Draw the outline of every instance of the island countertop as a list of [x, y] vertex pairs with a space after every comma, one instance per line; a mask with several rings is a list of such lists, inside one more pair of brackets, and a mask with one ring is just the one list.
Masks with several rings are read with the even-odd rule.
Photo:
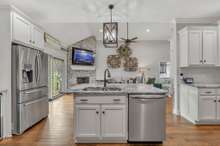
[[98, 91], [87, 91], [83, 90], [84, 88], [91, 87], [103, 87], [103, 85], [91, 84], [80, 84], [82, 85], [77, 85], [66, 90], [64, 93], [83, 94], [147, 94], [152, 95], [150, 94], [162, 95], [166, 95], [167, 93], [167, 91], [154, 87], [150, 85], [142, 84], [108, 84], [107, 88], [108, 87], [117, 87], [122, 89], [119, 91], [102, 91], [104, 90]]

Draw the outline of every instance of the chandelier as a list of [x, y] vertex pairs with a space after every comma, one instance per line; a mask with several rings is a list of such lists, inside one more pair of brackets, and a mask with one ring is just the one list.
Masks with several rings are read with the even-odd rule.
[[110, 22], [104, 23], [103, 24], [103, 45], [107, 48], [117, 48], [118, 46], [118, 23], [116, 22], [112, 22], [112, 10], [114, 9], [114, 5], [110, 4], [108, 8], [110, 9]]

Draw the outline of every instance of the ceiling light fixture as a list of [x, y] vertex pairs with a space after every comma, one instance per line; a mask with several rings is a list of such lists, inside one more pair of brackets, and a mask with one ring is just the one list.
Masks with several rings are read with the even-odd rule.
[[146, 32], [150, 32], [150, 29], [146, 29]]
[[103, 45], [107, 48], [114, 48], [118, 47], [118, 23], [116, 22], [112, 22], [112, 10], [114, 9], [114, 5], [112, 4], [110, 4], [108, 8], [110, 9], [110, 18], [111, 16], [110, 22], [104, 23], [103, 24]]

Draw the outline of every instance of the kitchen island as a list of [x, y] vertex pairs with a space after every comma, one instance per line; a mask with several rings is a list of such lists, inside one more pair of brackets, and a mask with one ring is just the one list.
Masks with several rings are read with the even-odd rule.
[[[130, 119], [134, 123], [131, 118], [134, 114], [138, 115], [138, 113], [134, 113], [129, 112], [129, 98], [137, 98], [145, 103], [143, 96], [149, 100], [156, 100], [164, 101], [162, 106], [155, 106], [153, 107], [148, 105], [145, 109], [158, 111], [158, 108], [161, 112], [157, 117], [160, 115], [159, 119], [154, 116], [149, 117], [157, 122], [159, 120], [163, 123], [159, 125], [155, 125], [155, 127], [160, 127], [154, 130], [159, 131], [159, 134], [155, 132], [155, 133], [152, 137], [145, 133], [150, 131], [155, 129], [139, 131], [150, 137], [147, 140], [143, 135], [139, 137], [146, 141], [157, 141], [162, 142], [165, 138], [165, 104], [167, 91], [156, 88], [152, 86], [141, 84], [122, 84], [108, 85], [108, 87], [104, 88], [100, 85], [92, 84], [84, 84], [82, 85], [77, 85], [72, 88], [67, 90], [66, 93], [74, 93], [74, 107], [75, 111], [74, 116], [74, 129], [75, 135], [74, 139], [76, 143], [126, 143], [129, 139], [129, 135], [134, 135], [134, 133], [139, 133], [138, 131], [134, 131], [133, 134], [128, 133], [128, 130], [131, 131], [129, 123]], [[144, 124], [149, 124], [150, 128], [154, 127], [154, 123], [148, 123], [144, 122]], [[154, 137], [158, 135], [162, 135], [158, 139]], [[151, 102], [150, 105], [156, 105], [155, 102]], [[143, 127], [149, 127], [148, 125]], [[151, 109], [147, 107], [152, 107]], [[141, 97], [141, 99], [138, 98]], [[142, 139], [139, 140], [142, 141]]]

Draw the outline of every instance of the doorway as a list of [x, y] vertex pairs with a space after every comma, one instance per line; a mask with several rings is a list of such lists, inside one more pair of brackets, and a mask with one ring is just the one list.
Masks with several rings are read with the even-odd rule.
[[63, 95], [61, 92], [64, 88], [64, 83], [65, 65], [64, 60], [50, 56], [48, 61], [49, 63], [49, 67], [48, 71], [49, 75], [48, 74], [49, 80], [48, 78], [49, 82], [49, 100], [53, 100]]

